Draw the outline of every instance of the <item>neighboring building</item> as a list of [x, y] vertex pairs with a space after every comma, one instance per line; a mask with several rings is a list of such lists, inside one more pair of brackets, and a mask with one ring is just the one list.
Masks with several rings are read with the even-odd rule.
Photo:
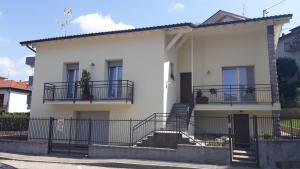
[[[285, 57], [294, 59], [299, 67], [300, 67], [300, 26], [299, 26], [290, 30], [290, 33], [286, 34], [284, 34], [279, 38], [278, 47], [276, 52], [276, 56], [279, 57]], [[299, 81], [300, 79], [300, 71], [299, 69], [297, 76], [296, 76]]]
[[[31, 67], [32, 68], [34, 68], [35, 62], [35, 57], [33, 56], [28, 56], [27, 58], [26, 56], [25, 64]], [[33, 76], [29, 76], [28, 79], [29, 89], [32, 90], [33, 80]], [[31, 95], [32, 94], [28, 95], [27, 101], [28, 109], [30, 109], [31, 105]]]
[[[196, 103], [192, 112], [196, 115], [215, 117], [233, 114], [235, 118], [243, 117], [246, 121], [242, 121], [234, 126], [246, 135], [250, 129], [249, 117], [253, 116], [278, 115], [280, 111], [280, 106], [278, 95], [275, 52], [282, 25], [290, 21], [292, 15], [282, 15], [250, 19], [223, 11], [219, 11], [203, 24], [184, 23], [126, 30], [85, 34], [33, 40], [21, 42], [21, 44], [31, 48], [36, 48], [35, 69], [32, 97], [31, 117], [47, 118], [52, 117], [59, 118], [100, 119], [108, 120], [115, 119], [144, 119], [156, 112], [167, 113], [171, 112], [173, 106], [177, 103], [190, 105], [196, 95], [203, 95]], [[92, 80], [90, 87], [91, 97], [84, 97], [78, 82], [83, 68], [91, 72]], [[206, 126], [205, 119], [193, 119], [196, 124]], [[121, 136], [108, 134], [109, 140], [113, 140]], [[111, 131], [108, 126], [105, 130], [109, 133]], [[204, 130], [214, 130], [208, 127]]]
[[31, 111], [28, 108], [27, 101], [27, 97], [31, 92], [28, 86], [28, 82], [17, 82], [13, 80], [0, 80], [0, 108], [2, 112], [12, 112], [10, 113], [17, 112], [27, 112]]

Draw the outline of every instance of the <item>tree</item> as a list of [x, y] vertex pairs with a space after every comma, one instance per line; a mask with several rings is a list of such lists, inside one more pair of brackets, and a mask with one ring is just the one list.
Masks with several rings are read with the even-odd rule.
[[299, 68], [298, 67], [294, 59], [288, 58], [278, 58], [277, 61], [277, 65], [278, 83], [279, 87], [280, 99], [282, 106], [286, 107], [287, 106], [294, 106], [296, 103], [295, 99], [297, 86], [298, 86], [296, 82], [289, 82], [289, 79], [293, 77], [297, 72]]
[[290, 58], [278, 58], [277, 61], [277, 70], [279, 81], [284, 80], [285, 80], [294, 76], [298, 70], [299, 69], [294, 59]]

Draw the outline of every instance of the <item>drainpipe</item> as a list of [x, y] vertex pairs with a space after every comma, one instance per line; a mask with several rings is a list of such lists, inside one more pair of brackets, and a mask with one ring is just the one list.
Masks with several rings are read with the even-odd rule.
[[35, 53], [36, 53], [36, 51], [33, 47], [28, 45], [27, 43], [26, 46], [26, 47]]

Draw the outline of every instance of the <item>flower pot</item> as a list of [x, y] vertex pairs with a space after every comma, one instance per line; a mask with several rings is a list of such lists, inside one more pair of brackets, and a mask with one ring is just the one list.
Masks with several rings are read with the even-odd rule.
[[89, 94], [82, 93], [84, 94], [81, 95], [81, 99], [84, 100], [91, 100], [92, 98], [93, 97]]
[[208, 104], [208, 97], [197, 97], [196, 100], [196, 104]]

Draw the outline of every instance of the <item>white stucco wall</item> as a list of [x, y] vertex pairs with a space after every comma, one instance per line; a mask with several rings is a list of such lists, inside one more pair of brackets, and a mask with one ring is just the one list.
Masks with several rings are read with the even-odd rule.
[[[164, 33], [159, 31], [148, 33], [120, 34], [116, 36], [101, 36], [90, 38], [85, 38], [39, 43], [37, 47], [35, 70], [35, 76], [33, 86], [32, 98], [31, 117], [76, 117], [76, 111], [109, 111], [110, 119], [130, 119], [128, 118], [142, 119], [156, 112], [163, 112], [163, 89], [164, 53]], [[64, 68], [64, 63], [79, 63], [79, 69], [81, 74], [82, 69], [86, 69], [90, 71], [92, 75], [92, 80], [106, 80], [107, 74], [106, 61], [110, 60], [123, 60], [123, 80], [130, 80], [134, 82], [134, 103], [130, 105], [113, 104], [113, 105], [106, 104], [66, 105], [55, 105], [43, 104], [43, 84], [46, 82], [56, 82], [65, 81]], [[91, 69], [91, 63], [96, 65]]]
[[8, 112], [12, 112], [10, 113], [17, 112], [28, 112], [31, 110], [27, 109], [28, 108], [27, 101], [27, 97], [28, 93], [21, 92], [15, 91], [10, 91], [9, 101]]

